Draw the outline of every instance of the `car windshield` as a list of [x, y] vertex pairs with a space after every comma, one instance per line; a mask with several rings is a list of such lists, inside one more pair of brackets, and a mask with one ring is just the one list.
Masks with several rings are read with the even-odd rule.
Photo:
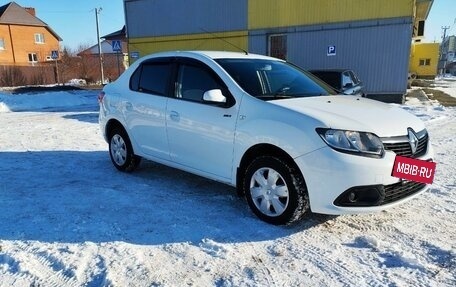
[[274, 60], [256, 59], [219, 59], [215, 61], [220, 64], [240, 86], [244, 91], [257, 98], [265, 100], [269, 100], [298, 97], [304, 97], [323, 96], [335, 94], [331, 88], [306, 72], [288, 63]]

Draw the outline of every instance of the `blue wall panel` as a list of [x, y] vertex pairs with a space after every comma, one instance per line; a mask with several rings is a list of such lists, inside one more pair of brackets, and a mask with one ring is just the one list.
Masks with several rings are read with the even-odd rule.
[[233, 0], [225, 1], [203, 0], [136, 0], [134, 1], [124, 1], [128, 35], [131, 38], [148, 37], [167, 36], [187, 34], [200, 34], [206, 31], [213, 32], [219, 32], [247, 30], [248, 22], [248, 0]]
[[[287, 42], [288, 48], [287, 59], [292, 62], [306, 69], [321, 69], [344, 68], [354, 69], [364, 83], [368, 94], [402, 94], [406, 92], [408, 68], [412, 29], [412, 23], [410, 18], [399, 18], [386, 20], [356, 22], [326, 25], [320, 25], [301, 27], [291, 27], [284, 30], [258, 30], [249, 32], [249, 51], [254, 53], [267, 54], [267, 38], [269, 34], [283, 33], [287, 35]], [[336, 55], [332, 56], [327, 55], [328, 46], [336, 46]]]

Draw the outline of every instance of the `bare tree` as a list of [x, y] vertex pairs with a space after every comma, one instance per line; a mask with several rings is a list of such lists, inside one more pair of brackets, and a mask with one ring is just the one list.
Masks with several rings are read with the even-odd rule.
[[75, 52], [76, 55], [80, 58], [79, 65], [79, 78], [85, 79], [88, 83], [93, 81], [94, 77], [92, 72], [93, 68], [93, 61], [89, 56], [88, 58], [84, 52], [84, 51], [88, 50], [91, 46], [91, 45], [87, 44], [80, 44], [77, 48]]
[[80, 78], [81, 73], [80, 69], [81, 63], [81, 59], [77, 55], [77, 53], [72, 50], [68, 47], [64, 47], [63, 51], [61, 53], [60, 61], [59, 70], [61, 81], [66, 82], [67, 82], [72, 79], [76, 78]]
[[19, 67], [13, 66], [3, 66], [1, 70], [0, 71], [0, 85], [9, 87], [16, 86], [24, 85], [27, 83], [26, 78]]

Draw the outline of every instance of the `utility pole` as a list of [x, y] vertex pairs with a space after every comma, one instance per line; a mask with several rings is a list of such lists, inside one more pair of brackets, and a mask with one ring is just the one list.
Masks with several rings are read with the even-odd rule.
[[450, 30], [450, 26], [442, 26], [441, 28], [443, 31], [442, 41], [440, 45], [440, 55], [439, 70], [439, 74], [443, 75], [444, 73], [445, 75], [446, 66], [447, 62], [446, 64], [447, 51], [445, 51], [445, 45], [446, 33], [449, 28]]
[[98, 15], [101, 11], [102, 9], [101, 7], [99, 8], [95, 8], [96, 25], [97, 33], [98, 48], [99, 60], [100, 67], [101, 81], [102, 86], [104, 83], [104, 77], [103, 64], [103, 60], [101, 44], [100, 40], [99, 25]]
[[450, 30], [450, 26], [443, 26], [441, 28], [443, 31], [442, 43], [446, 38], [446, 32], [449, 28]]

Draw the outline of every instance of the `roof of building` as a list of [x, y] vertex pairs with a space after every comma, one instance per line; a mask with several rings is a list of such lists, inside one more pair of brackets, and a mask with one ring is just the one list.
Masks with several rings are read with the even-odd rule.
[[33, 26], [45, 27], [48, 31], [60, 41], [62, 41], [61, 37], [54, 31], [53, 31], [49, 25], [30, 13], [23, 7], [19, 6], [16, 2], [11, 2], [5, 5], [0, 6], [0, 24], [18, 25]]
[[[102, 40], [101, 43], [101, 50], [102, 54], [116, 54], [119, 52], [113, 51], [112, 42], [111, 40]], [[96, 44], [82, 51], [77, 54], [78, 56], [91, 55], [98, 55], [98, 44]], [[126, 53], [127, 51], [127, 46], [125, 41], [122, 41], [122, 53]]]
[[102, 37], [101, 38], [108, 40], [122, 40], [126, 39], [126, 29], [125, 24], [120, 30], [113, 32]]

